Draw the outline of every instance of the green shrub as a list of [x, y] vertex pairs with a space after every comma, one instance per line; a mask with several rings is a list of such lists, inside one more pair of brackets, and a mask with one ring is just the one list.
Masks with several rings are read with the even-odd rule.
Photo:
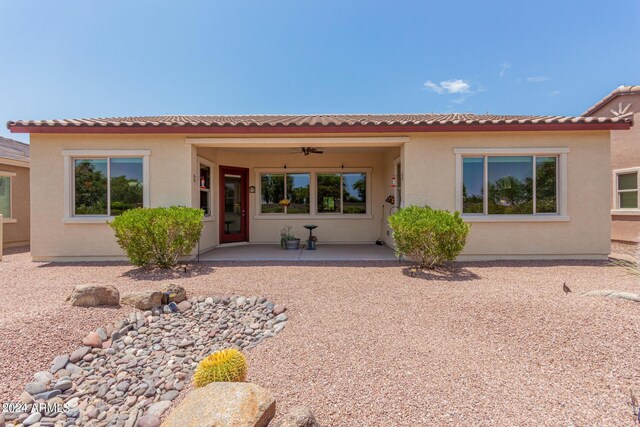
[[188, 254], [192, 251], [200, 237], [202, 226], [203, 210], [176, 206], [167, 208], [140, 208], [127, 210], [108, 224], [114, 229], [118, 243], [133, 264], [139, 266], [155, 266], [163, 268], [170, 268], [176, 265], [179, 257]]
[[391, 228], [392, 228], [396, 254], [410, 257], [423, 268], [431, 268], [448, 260], [454, 260], [463, 249], [465, 245], [470, 226], [463, 221], [458, 212], [451, 213], [445, 210], [434, 210], [428, 207], [410, 206], [398, 210], [387, 219]]

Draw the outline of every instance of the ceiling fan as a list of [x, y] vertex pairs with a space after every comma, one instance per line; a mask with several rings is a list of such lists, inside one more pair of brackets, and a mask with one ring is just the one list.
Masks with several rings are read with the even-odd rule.
[[310, 147], [303, 147], [302, 146], [301, 151], [305, 156], [312, 154], [321, 154], [325, 151], [320, 150], [316, 148]]

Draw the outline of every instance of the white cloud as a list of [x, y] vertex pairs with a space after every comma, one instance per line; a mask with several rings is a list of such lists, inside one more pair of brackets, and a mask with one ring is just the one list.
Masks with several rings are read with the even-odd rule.
[[550, 91], [549, 96], [553, 97], [558, 95], [562, 92], [559, 90], [555, 90], [551, 92]]
[[526, 78], [526, 81], [536, 83], [543, 82], [551, 79], [549, 78], [551, 77], [543, 76], [533, 76], [535, 77], [530, 77]]
[[500, 70], [499, 75], [501, 78], [505, 76], [506, 72], [512, 67], [511, 64], [505, 62], [500, 65]]
[[433, 91], [440, 94], [443, 93], [444, 89], [438, 85], [429, 80], [424, 83], [424, 87]]
[[439, 94], [452, 94], [469, 93], [470, 91], [471, 85], [467, 82], [461, 79], [451, 79], [449, 80], [442, 81], [438, 84], [437, 84], [429, 80], [424, 83], [424, 87], [435, 92]]

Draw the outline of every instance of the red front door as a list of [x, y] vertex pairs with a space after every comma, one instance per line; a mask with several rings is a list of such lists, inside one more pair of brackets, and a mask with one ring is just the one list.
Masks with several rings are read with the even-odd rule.
[[220, 166], [219, 171], [220, 193], [220, 243], [224, 243], [248, 241], [248, 169], [234, 167]]

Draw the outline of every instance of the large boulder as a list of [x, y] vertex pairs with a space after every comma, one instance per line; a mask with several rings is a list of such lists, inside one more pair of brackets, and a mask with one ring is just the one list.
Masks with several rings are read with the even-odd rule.
[[273, 427], [321, 427], [312, 413], [309, 409], [303, 406], [295, 406], [285, 415], [283, 419], [273, 425]]
[[271, 392], [255, 384], [236, 382], [214, 382], [204, 387], [193, 390], [186, 397], [170, 414], [164, 422], [161, 427], [214, 427], [223, 426], [246, 427], [266, 427], [275, 414], [276, 402]]
[[162, 304], [162, 293], [157, 291], [138, 291], [124, 294], [121, 299], [121, 304], [132, 306], [140, 310], [149, 310], [156, 307], [160, 307]]
[[118, 290], [112, 285], [86, 284], [76, 285], [67, 299], [74, 306], [84, 307], [107, 306], [118, 306], [120, 303], [120, 295]]
[[159, 290], [163, 293], [174, 294], [169, 300], [168, 302], [174, 302], [177, 304], [187, 299], [187, 295], [186, 291], [183, 287], [176, 284], [171, 283], [164, 285]]

